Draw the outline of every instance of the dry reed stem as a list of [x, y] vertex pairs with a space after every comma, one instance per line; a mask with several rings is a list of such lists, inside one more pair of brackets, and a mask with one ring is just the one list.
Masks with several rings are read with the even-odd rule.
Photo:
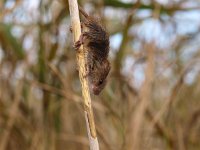
[[[154, 125], [157, 132], [160, 136], [165, 138], [168, 143], [169, 143], [170, 147], [172, 147], [174, 143], [174, 135], [172, 131], [165, 125], [161, 119], [157, 121], [155, 125]], [[153, 113], [149, 110], [151, 109], [147, 109], [146, 114], [149, 120], [150, 118], [151, 122], [154, 118], [154, 116]]]
[[18, 114], [18, 112], [20, 100], [23, 84], [23, 80], [20, 80], [18, 84], [17, 85], [16, 91], [15, 93], [15, 97], [12, 105], [10, 109], [9, 116], [9, 118], [5, 129], [4, 130], [2, 137], [3, 137], [0, 143], [0, 150], [5, 150], [9, 141], [10, 137], [9, 139], [11, 131], [15, 122], [16, 117]]
[[154, 78], [154, 72], [155, 64], [154, 60], [155, 54], [155, 47], [154, 43], [153, 43], [145, 45], [147, 46], [144, 48], [147, 49], [147, 66], [145, 72], [145, 80], [143, 84], [142, 88], [140, 92], [140, 100], [141, 100], [138, 105], [134, 115], [131, 122], [132, 126], [129, 130], [133, 129], [134, 130], [134, 134], [133, 132], [130, 139], [128, 142], [128, 149], [130, 149], [139, 150], [140, 148], [141, 137], [142, 131], [142, 126], [144, 122], [145, 114], [146, 111], [148, 107], [149, 102], [151, 98], [152, 85]]
[[[90, 148], [92, 150], [99, 150], [99, 148], [98, 139], [97, 139], [95, 126], [93, 114], [91, 103], [91, 99], [89, 89], [88, 82], [87, 78], [84, 78], [85, 73], [86, 75], [86, 70], [85, 66], [86, 62], [85, 57], [84, 50], [83, 46], [81, 46], [78, 51], [76, 57], [77, 57], [77, 61], [79, 68], [79, 76], [82, 88], [82, 94], [83, 96], [85, 113], [85, 117], [87, 128], [88, 138], [89, 136]], [[69, 4], [69, 8], [70, 12], [71, 22], [73, 34], [73, 42], [78, 41], [79, 38], [81, 34], [80, 19], [79, 17], [78, 6], [77, 0], [68, 0]]]
[[190, 70], [192, 68], [190, 68], [194, 63], [198, 62], [199, 59], [193, 59], [192, 61], [188, 63], [188, 64], [183, 70], [180, 74], [180, 76], [177, 81], [173, 88], [172, 87], [171, 93], [167, 99], [166, 99], [164, 104], [162, 106], [160, 110], [158, 111], [153, 120], [151, 126], [152, 127], [158, 122], [165, 112], [169, 111], [170, 108], [172, 104], [175, 100], [176, 96], [178, 95], [181, 88], [184, 83], [183, 81], [185, 76]]

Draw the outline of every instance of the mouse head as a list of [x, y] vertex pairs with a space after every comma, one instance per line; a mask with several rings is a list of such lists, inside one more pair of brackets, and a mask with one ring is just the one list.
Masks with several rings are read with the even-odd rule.
[[106, 77], [107, 77], [111, 67], [110, 66], [110, 62], [109, 64], [108, 60], [103, 60], [105, 61], [95, 63], [93, 68], [91, 72], [91, 76], [90, 74], [89, 78], [91, 91], [94, 93], [92, 94], [99, 95], [103, 88], [105, 87], [106, 83]]

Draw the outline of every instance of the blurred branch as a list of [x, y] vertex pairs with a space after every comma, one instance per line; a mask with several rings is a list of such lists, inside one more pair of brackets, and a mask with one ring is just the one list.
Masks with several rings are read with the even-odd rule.
[[125, 3], [121, 1], [115, 0], [104, 0], [104, 4], [107, 6], [117, 7], [124, 8], [132, 8], [134, 4], [132, 3]]
[[128, 16], [124, 25], [124, 28], [122, 34], [122, 38], [123, 36], [121, 44], [117, 53], [116, 53], [114, 65], [114, 71], [117, 73], [119, 73], [121, 68], [122, 62], [124, 58], [126, 45], [128, 41], [128, 32], [130, 27], [131, 27], [133, 19], [133, 15], [135, 11], [138, 8], [136, 7], [140, 7], [139, 6], [138, 2], [137, 5], [133, 7]]
[[[153, 10], [159, 5], [160, 5], [161, 11], [160, 9], [161, 13], [172, 14], [176, 12], [177, 11], [184, 11], [199, 10], [200, 8], [199, 6], [185, 8], [179, 5], [165, 6], [160, 4], [154, 1], [154, 3], [149, 4], [151, 5], [146, 5], [141, 3], [139, 8], [137, 9], [144, 9]], [[137, 6], [137, 3], [125, 3], [121, 1], [117, 0], [103, 0], [106, 2], [104, 2], [106, 6], [110, 6], [118, 8], [131, 8]], [[157, 6], [153, 5], [156, 3], [157, 5]]]
[[155, 50], [156, 48], [154, 43], [153, 42], [149, 44], [146, 44], [144, 48], [147, 52], [147, 65], [145, 71], [145, 80], [142, 86], [140, 93], [139, 92], [140, 101], [135, 111], [134, 117], [132, 120], [132, 126], [130, 127], [133, 131], [131, 137], [128, 143], [128, 148], [139, 149], [140, 149], [141, 140], [142, 128], [144, 120], [145, 113], [148, 107], [150, 101], [152, 97], [152, 87], [154, 79], [155, 60]]
[[183, 137], [184, 135], [183, 139], [184, 137], [184, 142], [187, 148], [188, 148], [188, 143], [190, 136], [191, 131], [196, 124], [200, 118], [200, 108], [196, 110], [195, 110], [191, 116], [185, 128], [185, 130], [183, 134], [184, 134]]
[[[155, 127], [156, 129], [158, 134], [162, 137], [164, 137], [164, 139], [166, 139], [170, 146], [171, 147], [173, 147], [174, 143], [174, 137], [173, 133], [169, 130], [161, 120], [159, 120], [155, 123]], [[147, 109], [146, 114], [148, 118], [152, 121], [154, 117], [153, 113], [149, 110], [151, 109]]]
[[179, 78], [177, 82], [174, 86], [171, 91], [171, 94], [167, 100], [165, 100], [165, 105], [164, 103], [160, 110], [154, 117], [153, 121], [152, 122], [152, 126], [154, 126], [162, 116], [168, 109], [171, 105], [174, 100], [179, 92], [180, 88], [181, 88], [183, 83], [183, 79], [185, 75], [186, 72], [183, 72]]
[[17, 87], [15, 93], [15, 97], [11, 107], [9, 110], [10, 110], [8, 118], [7, 124], [5, 128], [1, 139], [2, 139], [0, 143], [0, 150], [4, 150], [8, 148], [6, 148], [10, 138], [9, 137], [14, 124], [17, 116], [20, 102], [21, 95], [23, 84], [23, 80], [20, 80], [17, 85]]
[[54, 87], [43, 83], [37, 82], [36, 81], [32, 83], [38, 87], [42, 88], [42, 89], [52, 93], [52, 94], [56, 94], [64, 97], [67, 99], [71, 99], [77, 102], [80, 102], [81, 97], [78, 97], [80, 96], [74, 94], [70, 92], [67, 92], [61, 89], [58, 89]]
[[20, 6], [23, 1], [24, 0], [15, 0], [14, 5], [10, 8], [9, 9], [2, 6], [7, 2], [6, 0], [2, 0], [1, 2], [0, 0], [0, 20], [3, 20], [3, 17], [10, 13], [12, 13], [16, 7]]
[[155, 116], [152, 122], [152, 125], [155, 125], [157, 121], [161, 118], [166, 111], [170, 112], [169, 109], [171, 109], [172, 104], [173, 104], [176, 97], [179, 93], [180, 89], [184, 83], [184, 78], [189, 71], [191, 70], [191, 66], [194, 66], [192, 65], [200, 60], [197, 58], [195, 59], [194, 59], [190, 62], [188, 64], [183, 70], [180, 74], [180, 75], [176, 83], [172, 89], [171, 92], [171, 94], [165, 102], [159, 111]]
[[61, 140], [66, 141], [70, 141], [83, 144], [84, 145], [89, 145], [87, 139], [87, 138], [80, 136], [72, 135], [68, 135], [62, 134], [59, 136]]
[[3, 50], [8, 51], [10, 50], [14, 52], [14, 54], [17, 54], [12, 56], [15, 57], [13, 56], [17, 57], [16, 56], [20, 59], [22, 59], [26, 56], [25, 55], [22, 45], [17, 40], [11, 33], [12, 26], [7, 24], [1, 23], [0, 24], [0, 43], [3, 49]]
[[102, 144], [103, 142], [106, 148], [106, 150], [114, 150], [111, 148], [110, 141], [107, 137], [106, 137], [104, 133], [106, 132], [102, 130], [104, 129], [101, 129], [101, 128], [97, 126], [97, 132], [101, 141], [102, 141]]

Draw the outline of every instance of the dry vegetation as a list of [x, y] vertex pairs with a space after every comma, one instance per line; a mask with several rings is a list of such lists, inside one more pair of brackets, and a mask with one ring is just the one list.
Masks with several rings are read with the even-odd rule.
[[[200, 150], [200, 144], [200, 37], [200, 0], [193, 0], [171, 1], [166, 4], [161, 4], [155, 1], [140, 1], [136, 3], [124, 2], [117, 0], [94, 1], [80, 0], [79, 3], [89, 12], [100, 15], [111, 36], [111, 51], [110, 60], [112, 64], [112, 71], [109, 77], [108, 84], [100, 96], [92, 96], [92, 101], [99, 144], [101, 150], [163, 150], [167, 149], [176, 150]], [[80, 83], [77, 70], [75, 52], [72, 47], [72, 35], [69, 31], [70, 21], [68, 4], [67, 0], [36, 0], [32, 1], [22, 0], [5, 0], [0, 2], [0, 150], [87, 150], [89, 147], [84, 117]]]

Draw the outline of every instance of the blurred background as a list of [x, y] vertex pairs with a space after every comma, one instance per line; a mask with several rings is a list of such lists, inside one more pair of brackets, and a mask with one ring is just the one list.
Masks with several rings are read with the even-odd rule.
[[[92, 100], [98, 137], [101, 150], [200, 150], [200, 0], [95, 0], [80, 0], [79, 3], [87, 12], [100, 18], [110, 34], [110, 54], [109, 59], [112, 65], [112, 69], [109, 75], [107, 86], [99, 96], [92, 96]], [[89, 148], [83, 109], [80, 84], [77, 69], [75, 52], [73, 48], [72, 35], [69, 30], [70, 26], [70, 20], [68, 4], [68, 0], [0, 0], [0, 150], [88, 150]]]

